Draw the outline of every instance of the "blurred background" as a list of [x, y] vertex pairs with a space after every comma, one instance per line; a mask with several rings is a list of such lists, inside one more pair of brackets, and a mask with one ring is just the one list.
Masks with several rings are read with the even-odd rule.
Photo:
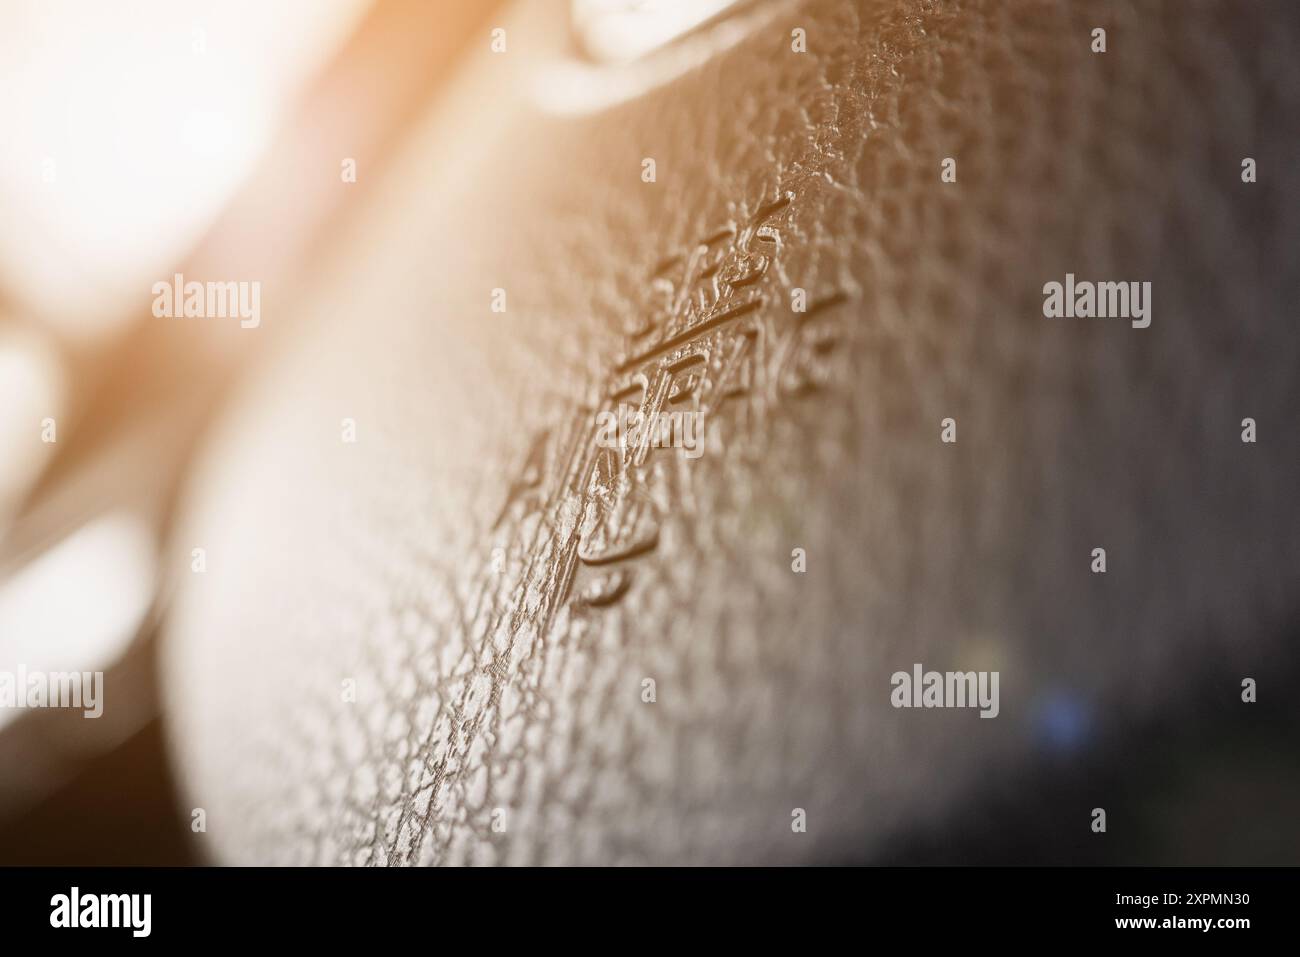
[[[153, 282], [180, 272], [193, 279], [257, 276], [265, 303], [287, 297], [374, 179], [413, 115], [436, 97], [468, 43], [486, 41], [492, 0], [141, 0], [103, 5], [76, 0], [10, 0], [0, 5], [0, 455], [0, 670], [103, 670], [112, 705], [98, 721], [55, 709], [0, 709], [0, 863], [195, 863], [187, 823], [175, 806], [159, 723], [154, 654], [163, 580], [158, 563], [177, 487], [191, 450], [264, 333], [237, 335], [239, 324], [150, 325]], [[321, 155], [352, 159], [362, 174], [349, 183]]]

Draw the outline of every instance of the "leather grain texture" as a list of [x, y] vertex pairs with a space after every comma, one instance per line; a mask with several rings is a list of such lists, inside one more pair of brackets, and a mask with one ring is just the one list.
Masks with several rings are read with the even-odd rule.
[[[171, 615], [162, 679], [188, 802], [207, 811], [209, 851], [226, 862], [342, 864], [733, 863], [872, 861], [898, 834], [950, 820], [978, 792], [1033, 793], [1041, 711], [1063, 695], [1084, 711], [1096, 747], [1188, 703], [1189, 687], [1236, 688], [1282, 659], [1298, 620], [1296, 242], [1300, 88], [1300, 31], [1289, 7], [1230, 3], [808, 1], [739, 14], [747, 30], [680, 75], [605, 107], [559, 114], [536, 97], [559, 50], [556, 8], [526, 3], [508, 24], [512, 52], [478, 57], [409, 143], [365, 217], [323, 265], [308, 299], [229, 413], [195, 478], [177, 548], [207, 547], [209, 572], [183, 580]], [[892, 709], [889, 676], [918, 662], [939, 670], [998, 669], [1001, 715]], [[701, 412], [708, 442], [697, 459], [674, 449], [603, 450], [594, 443], [596, 413], [622, 405]], [[1153, 324], [1043, 318], [1042, 285], [1065, 277], [1153, 282]], [[1071, 813], [1037, 823], [1047, 843], [1082, 828], [1106, 794], [1085, 794]], [[1107, 547], [1109, 573], [1089, 573], [1089, 552]], [[1259, 443], [1239, 441], [1244, 416], [1258, 421]], [[1090, 52], [1092, 27], [1107, 28], [1108, 52]], [[1241, 182], [1243, 156], [1258, 160], [1259, 182]], [[957, 159], [957, 183], [940, 182], [943, 158]], [[957, 421], [957, 443], [939, 441], [943, 418]], [[340, 420], [355, 419], [357, 442], [340, 442]], [[807, 31], [807, 53], [790, 51], [793, 28]], [[806, 810], [808, 833], [791, 831], [793, 809]], [[641, 181], [644, 157], [656, 159], [656, 182]], [[807, 572], [791, 571], [794, 548], [806, 550]]]

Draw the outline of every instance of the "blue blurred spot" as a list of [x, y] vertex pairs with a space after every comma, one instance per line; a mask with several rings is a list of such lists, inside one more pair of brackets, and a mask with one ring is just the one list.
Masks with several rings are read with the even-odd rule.
[[1042, 745], [1054, 751], [1074, 751], [1087, 741], [1090, 735], [1093, 715], [1091, 705], [1082, 697], [1074, 692], [1063, 690], [1054, 690], [1039, 698], [1033, 709], [1033, 729], [1036, 740]]

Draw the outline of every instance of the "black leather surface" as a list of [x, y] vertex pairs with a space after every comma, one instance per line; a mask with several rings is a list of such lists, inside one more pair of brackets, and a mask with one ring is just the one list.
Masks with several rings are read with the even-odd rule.
[[[210, 448], [176, 546], [208, 548], [209, 573], [185, 577], [170, 622], [163, 682], [188, 801], [208, 812], [207, 846], [219, 861], [334, 864], [872, 861], [899, 834], [951, 824], [979, 793], [1032, 800], [1046, 712], [1066, 700], [1100, 750], [1162, 715], [1196, 713], [1202, 693], [1235, 703], [1241, 677], [1275, 670], [1297, 623], [1296, 262], [1300, 35], [1291, 9], [1251, 4], [863, 1], [764, 6], [687, 46], [702, 62], [625, 100], [564, 115], [539, 104], [559, 40], [540, 4], [516, 13], [507, 57], [483, 55], [412, 141], [365, 220], [322, 268], [317, 286]], [[629, 462], [593, 449], [594, 414], [621, 396], [667, 396], [706, 415], [708, 446], [698, 459], [663, 449]], [[889, 675], [912, 666], [1001, 671], [1001, 715], [891, 709]], [[1153, 282], [1153, 324], [1043, 318], [1042, 285], [1065, 276]], [[1047, 855], [1109, 801], [1101, 785], [1034, 823]], [[613, 66], [591, 82], [606, 93], [637, 72]], [[1241, 157], [1258, 159], [1259, 182], [1241, 183]], [[1107, 575], [1088, 571], [1095, 546], [1108, 549]], [[1090, 52], [1092, 27], [1108, 29], [1108, 53]], [[1244, 416], [1258, 420], [1258, 444], [1239, 441]], [[807, 30], [808, 53], [790, 53], [791, 28]], [[789, 308], [796, 287], [816, 306], [800, 316]], [[340, 442], [340, 419], [356, 419], [358, 442]], [[957, 183], [939, 181], [943, 158], [957, 158]], [[958, 442], [940, 443], [943, 418], [956, 419]], [[791, 549], [806, 549], [807, 572], [791, 572]], [[792, 809], [807, 811], [807, 834], [791, 831]], [[507, 312], [490, 311], [494, 287], [507, 290]], [[641, 182], [642, 158], [656, 159], [656, 183]]]

